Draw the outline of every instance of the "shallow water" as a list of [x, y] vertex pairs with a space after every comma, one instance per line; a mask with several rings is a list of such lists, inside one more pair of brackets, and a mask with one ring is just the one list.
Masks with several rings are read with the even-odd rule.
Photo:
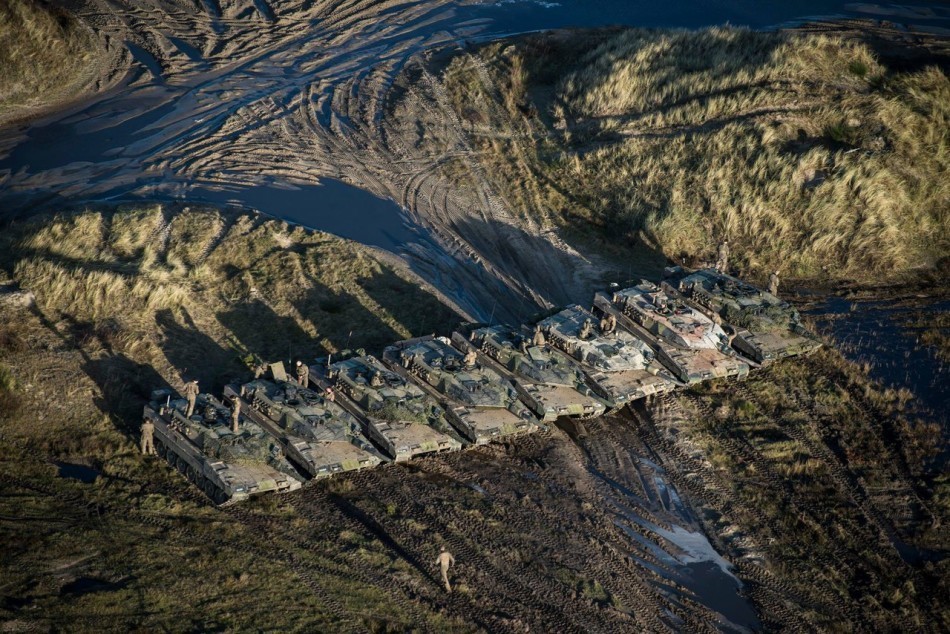
[[55, 463], [58, 469], [58, 477], [75, 479], [87, 484], [94, 483], [99, 475], [99, 471], [87, 465], [60, 462]]
[[929, 300], [909, 305], [888, 300], [858, 301], [832, 296], [803, 312], [813, 317], [819, 330], [830, 334], [835, 340], [838, 348], [850, 359], [860, 363], [869, 362], [871, 377], [892, 388], [906, 388], [914, 393], [916, 406], [931, 418], [947, 424], [950, 416], [950, 391], [946, 387], [950, 381], [950, 367], [938, 357], [932, 348], [921, 344], [919, 340], [919, 329], [906, 327], [910, 320], [920, 321], [950, 311], [950, 301], [944, 300], [937, 301]]

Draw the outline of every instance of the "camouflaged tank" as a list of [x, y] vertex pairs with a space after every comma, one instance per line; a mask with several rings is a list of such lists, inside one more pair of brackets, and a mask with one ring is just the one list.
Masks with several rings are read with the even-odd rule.
[[614, 292], [609, 296], [603, 293], [596, 293], [594, 305], [606, 314], [614, 315], [621, 326], [639, 336], [651, 345], [659, 360], [682, 382], [691, 384], [715, 378], [747, 375], [750, 367], [729, 346], [728, 338], [722, 327], [697, 309], [687, 304], [683, 298], [646, 280], [636, 286]]
[[311, 366], [311, 378], [323, 387], [331, 387], [337, 395], [336, 401], [363, 420], [367, 435], [395, 461], [403, 461], [422, 454], [459, 450], [464, 445], [455, 435], [439, 405], [419, 388], [387, 368], [372, 355], [364, 355], [334, 362], [327, 367], [325, 361]]
[[449, 420], [468, 441], [480, 444], [508, 436], [538, 430], [537, 419], [519, 399], [515, 387], [495, 370], [477, 360], [467, 366], [464, 362], [464, 354], [454, 347], [447, 338], [430, 336], [400, 342], [386, 348], [382, 357], [392, 368], [415, 381], [424, 389], [441, 401], [446, 410]]
[[721, 320], [733, 328], [735, 335], [732, 346], [744, 355], [759, 363], [766, 364], [781, 358], [808, 353], [820, 347], [821, 342], [801, 325], [798, 313], [790, 304], [756, 287], [714, 269], [705, 269], [691, 272], [675, 267], [668, 270], [666, 283], [709, 314], [718, 314]]
[[339, 405], [326, 399], [322, 394], [291, 381], [257, 379], [239, 387], [227, 386], [224, 393], [228, 401], [240, 400], [242, 412], [273, 434], [281, 438], [288, 456], [314, 479], [324, 478], [338, 473], [376, 466], [384, 459], [363, 434], [359, 422]]
[[[532, 335], [526, 330], [501, 325], [474, 329], [467, 341], [508, 373], [521, 397], [544, 422], [552, 421], [561, 416], [588, 418], [601, 416], [606, 410], [606, 405], [593, 394], [579, 365], [568, 356], [546, 345], [534, 345]], [[466, 340], [458, 333], [453, 333], [453, 340], [460, 349]]]
[[180, 471], [218, 505], [238, 501], [260, 493], [291, 491], [302, 487], [302, 478], [283, 454], [279, 441], [245, 416], [241, 416], [238, 435], [232, 432], [229, 409], [208, 394], [198, 395], [194, 412], [191, 418], [186, 418], [187, 401], [168, 390], [158, 390], [152, 393], [152, 402], [144, 408], [144, 417], [154, 423], [154, 442], [157, 453]]
[[[547, 337], [548, 343], [581, 363], [594, 391], [612, 407], [619, 408], [632, 401], [651, 395], [671, 391], [676, 385], [675, 381], [655, 360], [655, 356], [649, 345], [639, 338], [619, 328], [607, 335], [601, 334], [592, 314], [578, 305], [573, 305], [543, 320], [538, 324]], [[590, 322], [590, 334], [586, 337], [581, 337], [586, 321]]]

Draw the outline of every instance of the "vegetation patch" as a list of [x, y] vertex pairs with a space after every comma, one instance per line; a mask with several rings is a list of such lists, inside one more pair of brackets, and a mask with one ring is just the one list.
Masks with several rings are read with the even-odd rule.
[[91, 32], [61, 9], [55, 9], [35, 0], [5, 0], [0, 6], [0, 121], [34, 107], [45, 105], [52, 101], [69, 97], [79, 91], [90, 79], [96, 57], [95, 42]]
[[631, 250], [638, 237], [676, 261], [697, 264], [714, 260], [714, 247], [725, 238], [731, 242], [734, 266], [748, 276], [766, 277], [776, 264], [784, 278], [874, 281], [899, 278], [922, 267], [932, 267], [950, 248], [950, 126], [950, 81], [938, 65], [903, 73], [884, 66], [866, 43], [837, 36], [790, 32], [760, 32], [721, 26], [699, 31], [615, 30], [534, 35], [488, 46], [454, 58], [442, 75], [451, 103], [477, 149], [485, 174], [521, 215], [578, 231], [626, 239]]

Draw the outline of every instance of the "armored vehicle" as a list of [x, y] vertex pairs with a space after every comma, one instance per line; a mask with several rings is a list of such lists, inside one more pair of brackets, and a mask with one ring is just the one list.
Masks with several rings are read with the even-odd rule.
[[240, 418], [237, 435], [232, 430], [228, 408], [212, 396], [205, 394], [198, 395], [194, 412], [190, 418], [185, 416], [187, 409], [187, 401], [164, 389], [153, 392], [151, 403], [144, 408], [144, 417], [154, 423], [154, 440], [157, 453], [178, 469], [217, 504], [239, 501], [259, 493], [291, 491], [302, 487], [302, 479], [285, 457], [277, 440], [258, 425], [245, 417]]
[[[552, 421], [561, 415], [586, 418], [602, 416], [606, 409], [605, 404], [594, 395], [577, 363], [569, 357], [532, 337], [527, 331], [501, 325], [478, 328], [472, 331], [467, 341], [511, 376], [520, 396], [544, 422]], [[458, 348], [463, 348], [466, 342], [463, 336], [455, 332], [452, 337]]]
[[273, 381], [258, 379], [239, 387], [227, 386], [224, 393], [227, 400], [241, 402], [241, 411], [253, 420], [282, 440], [288, 456], [313, 478], [318, 479], [342, 472], [362, 469], [380, 464], [384, 459], [363, 434], [359, 421], [338, 404], [330, 401], [322, 394], [291, 381]]
[[453, 346], [447, 338], [430, 336], [400, 342], [386, 348], [382, 358], [398, 372], [413, 379], [435, 398], [441, 400], [450, 421], [468, 441], [481, 444], [503, 437], [537, 430], [537, 419], [520, 400], [513, 385], [492, 368], [479, 362], [474, 351], [469, 359]]
[[614, 315], [622, 326], [642, 338], [651, 345], [659, 360], [682, 382], [690, 384], [714, 378], [748, 375], [749, 367], [730, 347], [728, 338], [722, 327], [697, 309], [687, 304], [683, 298], [647, 281], [643, 281], [639, 285], [615, 292], [610, 296], [599, 292], [595, 297], [595, 306], [606, 314]]
[[612, 407], [618, 408], [640, 398], [672, 390], [678, 384], [656, 361], [652, 349], [643, 340], [624, 330], [616, 329], [607, 334], [600, 331], [591, 313], [577, 305], [573, 305], [541, 321], [539, 325], [550, 344], [581, 362], [595, 392]]
[[666, 283], [710, 315], [718, 315], [720, 319], [730, 325], [734, 332], [733, 346], [742, 354], [759, 363], [766, 364], [780, 358], [808, 353], [820, 347], [821, 342], [801, 325], [798, 313], [792, 306], [777, 297], [715, 269], [706, 269], [688, 272], [678, 266], [667, 270], [668, 277]]
[[464, 446], [445, 419], [444, 413], [437, 403], [420, 389], [389, 369], [372, 355], [363, 355], [331, 363], [319, 362], [311, 368], [311, 378], [324, 388], [330, 387], [336, 401], [362, 421], [367, 435], [391, 457], [399, 462], [422, 454], [459, 450]]

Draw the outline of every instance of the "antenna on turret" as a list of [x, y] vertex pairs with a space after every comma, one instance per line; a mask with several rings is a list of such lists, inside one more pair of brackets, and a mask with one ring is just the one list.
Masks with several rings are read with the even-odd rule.
[[493, 326], [493, 318], [495, 310], [497, 306], [497, 299], [496, 299], [493, 305], [493, 306], [490, 317], [489, 323], [489, 327]]

